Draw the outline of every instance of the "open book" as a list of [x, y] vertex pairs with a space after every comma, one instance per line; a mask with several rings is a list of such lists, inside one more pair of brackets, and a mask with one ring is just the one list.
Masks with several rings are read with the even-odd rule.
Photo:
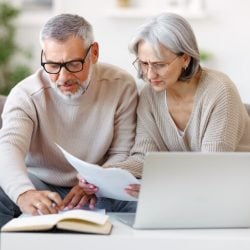
[[43, 215], [35, 216], [29, 216], [21, 217], [13, 219], [3, 226], [1, 230], [3, 232], [31, 231], [48, 231], [54, 229], [54, 228], [62, 230], [80, 232], [86, 233], [101, 234], [111, 234], [112, 224], [108, 219], [108, 215], [86, 210], [71, 210], [62, 213], [56, 214]]

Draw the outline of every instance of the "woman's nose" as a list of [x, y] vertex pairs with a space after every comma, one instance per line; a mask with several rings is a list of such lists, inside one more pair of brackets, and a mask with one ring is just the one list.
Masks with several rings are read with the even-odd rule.
[[146, 74], [148, 79], [152, 79], [156, 77], [157, 75], [157, 74], [153, 67], [150, 66], [152, 65], [148, 65], [147, 74]]

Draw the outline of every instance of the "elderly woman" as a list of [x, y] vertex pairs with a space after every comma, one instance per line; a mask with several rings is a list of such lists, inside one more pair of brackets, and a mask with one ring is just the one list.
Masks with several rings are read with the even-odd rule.
[[[137, 133], [135, 143], [128, 160], [121, 164], [129, 164], [134, 166], [134, 174], [139, 178], [146, 152], [153, 151], [194, 151], [209, 152], [232, 151], [250, 151], [250, 120], [236, 88], [230, 78], [221, 72], [201, 67], [200, 62], [200, 56], [195, 36], [190, 25], [185, 19], [178, 15], [170, 13], [165, 13], [155, 17], [140, 27], [134, 36], [130, 45], [130, 50], [135, 54], [136, 59], [133, 63], [138, 72], [138, 76], [148, 83], [142, 91], [137, 112]], [[139, 185], [131, 185], [126, 190], [130, 195], [138, 196]]]

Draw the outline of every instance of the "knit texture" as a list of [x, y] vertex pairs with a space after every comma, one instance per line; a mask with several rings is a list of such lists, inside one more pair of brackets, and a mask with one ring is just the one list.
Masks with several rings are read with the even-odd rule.
[[196, 93], [192, 112], [187, 125], [185, 129], [181, 135], [168, 110], [165, 91], [159, 92], [155, 92], [149, 84], [142, 90], [137, 111], [137, 132], [135, 144], [131, 151], [129, 159], [116, 165], [125, 168], [129, 166], [133, 166], [134, 174], [139, 177], [141, 174], [143, 164], [146, 153], [150, 151], [195, 151], [208, 152], [245, 151], [250, 152], [250, 119], [242, 102], [235, 86], [229, 78], [225, 74], [215, 71], [207, 69], [203, 69]]
[[79, 98], [75, 100], [65, 100], [56, 93], [49, 83], [47, 74], [41, 69], [34, 74], [17, 85], [9, 95], [3, 111], [3, 126], [0, 132], [0, 150], [1, 154], [0, 161], [0, 185], [14, 202], [21, 193], [34, 188], [27, 175], [27, 170], [45, 182], [60, 186], [72, 186], [77, 183], [76, 172], [67, 161], [55, 144], [56, 143], [78, 158], [97, 165], [112, 164], [125, 160], [128, 156], [134, 141], [136, 122], [136, 111], [138, 96], [135, 80], [125, 71], [116, 67], [105, 64], [99, 64], [94, 67], [93, 75], [88, 90]]

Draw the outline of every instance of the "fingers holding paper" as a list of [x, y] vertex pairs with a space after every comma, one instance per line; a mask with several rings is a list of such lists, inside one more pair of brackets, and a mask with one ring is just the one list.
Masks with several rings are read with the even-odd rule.
[[125, 188], [125, 191], [130, 195], [136, 198], [138, 198], [140, 189], [140, 184], [130, 184], [129, 186]]
[[82, 188], [86, 194], [91, 195], [97, 193], [99, 189], [98, 187], [92, 184], [87, 182], [82, 176], [78, 174], [77, 177], [79, 181], [79, 186], [82, 187]]
[[62, 204], [62, 200], [59, 194], [55, 192], [47, 191], [30, 190], [25, 192], [18, 197], [17, 204], [20, 208], [20, 210], [24, 213], [35, 215], [44, 214], [54, 214], [59, 212], [59, 209]]

